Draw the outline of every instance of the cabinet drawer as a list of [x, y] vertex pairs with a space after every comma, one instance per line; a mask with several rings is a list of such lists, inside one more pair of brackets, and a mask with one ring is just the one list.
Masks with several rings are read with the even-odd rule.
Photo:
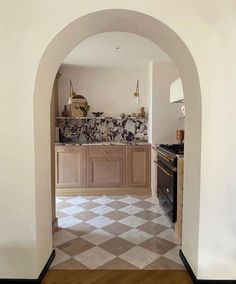
[[63, 145], [61, 146], [56, 146], [55, 149], [56, 152], [65, 153], [74, 152], [78, 152], [82, 150], [82, 152], [85, 148], [85, 146], [81, 146], [69, 145]]
[[108, 158], [112, 156], [113, 157], [122, 157], [123, 155], [123, 146], [116, 146], [110, 145], [112, 146], [88, 146], [88, 157], [91, 158]]

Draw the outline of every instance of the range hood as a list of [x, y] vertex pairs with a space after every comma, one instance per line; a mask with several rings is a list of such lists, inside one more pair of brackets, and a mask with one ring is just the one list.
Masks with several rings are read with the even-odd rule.
[[178, 79], [173, 82], [172, 83], [170, 87], [170, 103], [182, 103], [184, 102], [184, 98], [182, 82], [180, 78]]

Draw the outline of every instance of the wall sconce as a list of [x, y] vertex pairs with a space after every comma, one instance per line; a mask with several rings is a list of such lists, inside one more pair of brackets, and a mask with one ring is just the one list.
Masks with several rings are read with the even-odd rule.
[[76, 92], [75, 94], [73, 87], [71, 79], [70, 82], [70, 93], [68, 101], [68, 104], [71, 105], [72, 103], [72, 98], [77, 95], [76, 94]]
[[136, 97], [136, 103], [139, 104], [139, 96], [140, 98], [139, 89], [139, 80], [137, 80], [136, 89], [135, 94], [134, 92], [134, 97]]

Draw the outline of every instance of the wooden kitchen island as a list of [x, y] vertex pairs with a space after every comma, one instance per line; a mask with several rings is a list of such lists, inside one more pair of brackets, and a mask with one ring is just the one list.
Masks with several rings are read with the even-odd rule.
[[95, 144], [55, 145], [55, 152], [56, 176], [56, 195], [106, 195], [151, 194], [150, 181], [150, 153], [151, 149], [150, 144], [146, 143], [129, 144], [115, 143], [105, 144], [101, 143]]

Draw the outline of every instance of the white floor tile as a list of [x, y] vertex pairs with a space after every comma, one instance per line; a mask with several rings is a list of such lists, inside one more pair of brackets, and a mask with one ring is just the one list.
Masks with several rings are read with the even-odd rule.
[[116, 256], [104, 250], [99, 247], [94, 247], [74, 257], [77, 260], [88, 267], [90, 269], [95, 269], [113, 259]]
[[118, 210], [129, 214], [136, 214], [144, 210], [144, 209], [141, 208], [137, 206], [133, 205], [128, 205], [128, 206], [121, 208]]
[[145, 220], [142, 218], [131, 215], [132, 216], [129, 216], [118, 221], [119, 222], [123, 224], [127, 225], [133, 228], [135, 228], [142, 225], [143, 224], [147, 222], [147, 220]]
[[159, 201], [157, 197], [150, 197], [143, 200], [146, 201], [156, 204], [159, 204]]
[[152, 220], [151, 222], [156, 223], [154, 224], [159, 224], [165, 226], [169, 228], [173, 226], [173, 225], [169, 219], [166, 215], [161, 215], [163, 216], [159, 216], [159, 217]]
[[106, 226], [115, 222], [115, 221], [107, 217], [103, 216], [99, 216], [97, 217], [96, 217], [87, 221], [86, 222], [86, 223], [91, 225], [97, 228], [101, 228]]
[[110, 212], [114, 211], [116, 210], [110, 207], [105, 205], [100, 205], [102, 206], [95, 207], [89, 210], [97, 214], [102, 215], [106, 214]]
[[125, 197], [118, 200], [120, 201], [127, 204], [133, 204], [141, 200], [130, 196], [126, 196], [128, 197]]
[[59, 218], [58, 221], [58, 227], [63, 228], [67, 228], [73, 226], [77, 224], [82, 223], [82, 220], [79, 219], [72, 216], [66, 216], [68, 217]]
[[136, 266], [141, 269], [143, 268], [154, 261], [160, 257], [160, 255], [151, 251], [146, 249], [139, 246], [135, 246], [135, 247], [124, 253], [119, 256], [122, 259]]
[[159, 204], [157, 204], [147, 209], [149, 211], [163, 215], [164, 214], [166, 213], [164, 211]]
[[180, 241], [177, 235], [174, 230], [175, 229], [170, 228], [166, 230], [161, 232], [161, 233], [158, 234], [158, 237], [162, 238], [176, 244], [177, 245], [181, 244], [180, 243]]
[[78, 206], [69, 206], [71, 207], [67, 207], [60, 210], [62, 212], [68, 215], [72, 215], [82, 212], [87, 210], [83, 208]]
[[132, 229], [128, 231], [119, 235], [119, 237], [131, 242], [137, 245], [138, 245], [143, 242], [153, 237], [153, 235], [147, 233], [139, 230], [137, 229]]
[[110, 203], [114, 201], [113, 199], [105, 196], [98, 198], [93, 200], [93, 202], [103, 205]]
[[67, 202], [74, 205], [78, 205], [83, 204], [87, 202], [88, 202], [90, 201], [86, 199], [81, 197], [77, 197], [69, 199], [65, 202]]

